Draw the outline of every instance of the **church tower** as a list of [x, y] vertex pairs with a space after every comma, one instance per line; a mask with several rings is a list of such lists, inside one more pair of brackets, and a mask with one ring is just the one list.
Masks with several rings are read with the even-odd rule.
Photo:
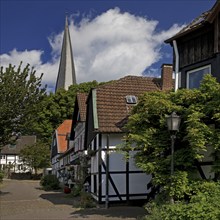
[[55, 89], [55, 93], [59, 88], [64, 88], [66, 91], [70, 85], [76, 84], [76, 77], [74, 65], [72, 49], [70, 35], [69, 31], [67, 15], [66, 17], [65, 24], [65, 28], [63, 37], [63, 41], [61, 53], [60, 63], [59, 68], [56, 85]]

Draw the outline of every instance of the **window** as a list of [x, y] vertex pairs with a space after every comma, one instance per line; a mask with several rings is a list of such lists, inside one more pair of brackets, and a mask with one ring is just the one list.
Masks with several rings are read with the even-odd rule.
[[137, 99], [136, 96], [132, 95], [128, 95], [127, 94], [126, 99], [127, 104], [136, 104], [137, 103]]
[[9, 149], [13, 149], [16, 148], [16, 144], [9, 144], [8, 147]]
[[188, 71], [187, 74], [187, 88], [191, 88], [189, 89], [195, 88], [199, 88], [201, 81], [202, 80], [204, 75], [207, 74], [211, 74], [211, 65], [207, 65], [209, 66], [206, 66], [192, 70]]

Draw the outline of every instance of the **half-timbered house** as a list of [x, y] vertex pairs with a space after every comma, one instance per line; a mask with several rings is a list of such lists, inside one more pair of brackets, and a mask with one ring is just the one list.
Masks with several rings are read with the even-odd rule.
[[138, 97], [145, 92], [150, 91], [168, 90], [173, 87], [172, 72], [172, 66], [163, 64], [162, 79], [157, 78], [153, 78], [133, 76], [127, 76], [123, 78], [101, 86], [91, 90], [87, 100], [87, 114], [85, 140], [86, 141], [85, 146], [87, 148], [88, 154], [91, 158], [90, 162], [91, 172], [91, 193], [97, 202], [101, 203], [104, 202], [107, 204], [112, 201], [127, 201], [141, 199], [146, 199], [150, 189], [147, 187], [151, 180], [151, 176], [144, 173], [136, 167], [133, 157], [135, 153], [131, 151], [129, 160], [125, 160], [124, 155], [116, 151], [115, 150], [118, 145], [122, 144], [125, 133], [123, 128], [126, 123], [132, 107], [136, 105], [138, 101]]

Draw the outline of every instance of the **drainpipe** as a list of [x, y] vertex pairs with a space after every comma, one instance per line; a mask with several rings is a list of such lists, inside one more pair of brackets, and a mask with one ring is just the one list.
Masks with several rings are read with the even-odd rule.
[[107, 208], [109, 208], [109, 134], [107, 134], [107, 142], [106, 157], [106, 191], [105, 206]]
[[175, 55], [175, 92], [176, 92], [179, 86], [179, 54], [176, 40], [173, 40], [174, 51]]

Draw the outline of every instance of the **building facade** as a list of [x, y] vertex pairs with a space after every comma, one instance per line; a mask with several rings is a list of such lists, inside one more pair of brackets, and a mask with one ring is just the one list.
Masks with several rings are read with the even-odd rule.
[[153, 78], [132, 76], [128, 76], [105, 85], [103, 85], [91, 90], [87, 100], [87, 111], [85, 135], [85, 147], [88, 151], [91, 178], [91, 193], [95, 200], [100, 203], [106, 203], [115, 201], [126, 202], [134, 200], [147, 199], [148, 193], [152, 190], [148, 187], [151, 182], [151, 175], [145, 173], [136, 166], [134, 160], [134, 156], [137, 152], [127, 152], [130, 156], [128, 160], [125, 159], [124, 153], [116, 151], [117, 147], [123, 144], [123, 138], [126, 133], [123, 126], [125, 125], [133, 107], [137, 104], [139, 96], [145, 92], [156, 91], [165, 91], [173, 89], [172, 69], [172, 65], [163, 65], [162, 70], [162, 78]]

